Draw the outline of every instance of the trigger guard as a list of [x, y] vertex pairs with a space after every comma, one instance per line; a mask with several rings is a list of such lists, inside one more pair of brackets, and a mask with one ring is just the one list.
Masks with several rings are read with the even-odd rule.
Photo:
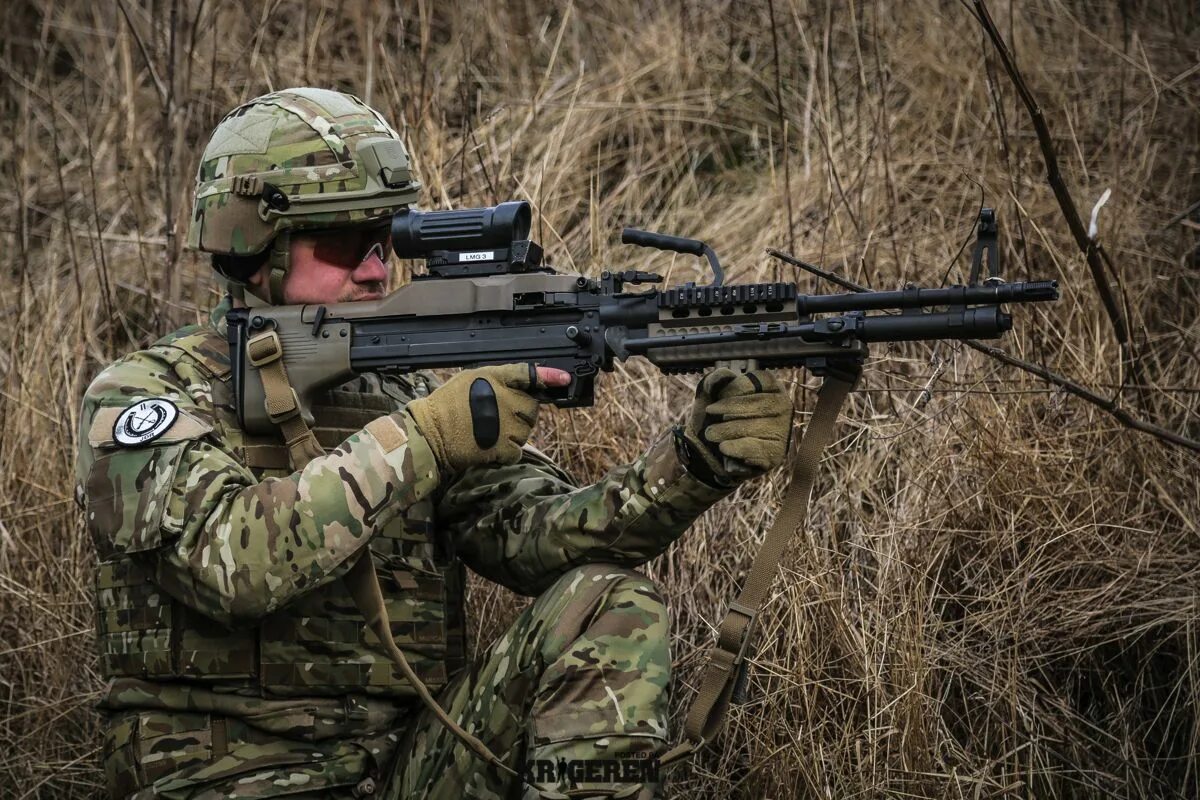
[[565, 387], [539, 387], [534, 395], [540, 402], [553, 404], [557, 408], [591, 407], [594, 402], [595, 371], [586, 372], [582, 375], [570, 369], [566, 369], [571, 375], [571, 382]]

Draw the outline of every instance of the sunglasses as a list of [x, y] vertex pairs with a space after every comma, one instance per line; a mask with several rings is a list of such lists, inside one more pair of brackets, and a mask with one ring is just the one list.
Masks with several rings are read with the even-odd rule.
[[347, 269], [353, 269], [375, 254], [385, 264], [391, 253], [390, 222], [381, 225], [310, 232], [306, 231], [302, 234], [314, 240], [313, 255], [324, 262]]

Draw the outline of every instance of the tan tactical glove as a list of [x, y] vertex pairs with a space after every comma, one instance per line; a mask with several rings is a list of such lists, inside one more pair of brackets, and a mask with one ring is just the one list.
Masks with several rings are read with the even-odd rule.
[[791, 401], [771, 372], [758, 370], [740, 374], [724, 367], [709, 372], [699, 383], [691, 416], [683, 434], [688, 443], [693, 462], [689, 467], [715, 485], [730, 485], [738, 481], [761, 475], [783, 464], [789, 446], [793, 409]]
[[441, 470], [459, 473], [473, 466], [492, 464], [513, 464], [520, 460], [522, 446], [529, 437], [537, 418], [538, 401], [527, 392], [538, 386], [538, 378], [533, 366], [526, 364], [510, 364], [461, 371], [426, 397], [410, 401], [406, 407], [430, 447]]

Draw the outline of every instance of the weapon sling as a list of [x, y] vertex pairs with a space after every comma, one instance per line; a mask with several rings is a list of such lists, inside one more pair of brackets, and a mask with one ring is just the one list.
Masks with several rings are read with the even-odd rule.
[[702, 673], [699, 690], [686, 716], [683, 741], [660, 758], [660, 765], [664, 767], [689, 757], [718, 735], [723, 727], [734, 689], [754, 638], [757, 618], [766, 599], [784, 549], [790, 540], [805, 524], [809, 499], [822, 453], [832, 437], [837, 416], [854, 384], [855, 377], [845, 378], [830, 372], [824, 379], [818, 393], [817, 405], [800, 442], [789, 484], [780, 508], [752, 564], [751, 569], [736, 600], [730, 603], [727, 613], [718, 630], [717, 640]]
[[248, 363], [259, 371], [264, 391], [266, 408], [269, 418], [280, 428], [285, 440], [294, 469], [300, 469], [311, 460], [325, 454], [303, 417], [297, 396], [288, 378], [284, 364], [281, 340], [275, 330], [269, 330], [250, 338], [247, 342], [246, 353]]

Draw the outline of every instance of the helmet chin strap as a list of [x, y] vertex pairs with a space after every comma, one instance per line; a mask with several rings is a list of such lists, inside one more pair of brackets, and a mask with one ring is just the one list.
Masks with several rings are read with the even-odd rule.
[[284, 301], [283, 280], [290, 266], [290, 231], [285, 230], [276, 235], [272, 243], [268, 261], [269, 271], [267, 301], [272, 304], [282, 305]]
[[284, 297], [283, 282], [290, 264], [290, 231], [282, 231], [272, 241], [267, 261], [268, 270], [266, 282], [261, 285], [243, 284], [231, 280], [227, 281], [227, 288], [232, 297], [242, 302], [248, 307], [257, 307], [283, 304]]

